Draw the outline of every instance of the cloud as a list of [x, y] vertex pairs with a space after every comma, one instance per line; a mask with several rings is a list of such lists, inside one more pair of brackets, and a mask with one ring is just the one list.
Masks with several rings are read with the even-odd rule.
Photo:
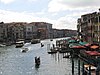
[[16, 0], [0, 0], [0, 2], [5, 3], [3, 4], [8, 4], [14, 2]]
[[12, 21], [17, 22], [23, 21], [21, 22], [25, 21], [29, 21], [31, 18], [31, 16], [27, 14], [24, 13], [26, 12], [20, 12], [22, 13], [8, 11], [4, 10], [0, 10], [1, 13], [0, 14], [1, 18], [0, 16], [0, 21], [9, 22], [14, 22]]
[[76, 27], [75, 23], [74, 25], [75, 19], [70, 17], [71, 16], [67, 16], [59, 18], [56, 20], [44, 17], [39, 17], [35, 16], [39, 14], [38, 13], [34, 13], [22, 12], [16, 12], [5, 10], [0, 10], [0, 21], [2, 22], [3, 20], [4, 23], [15, 22], [29, 22], [27, 23], [32, 22], [47, 22], [53, 24], [53, 28], [62, 29], [66, 29], [64, 28], [69, 29], [75, 29], [75, 25]]
[[56, 27], [54, 28], [63, 29], [76, 29], [76, 24], [77, 26], [76, 19], [73, 17], [71, 17], [67, 15], [66, 16], [59, 18], [56, 22], [54, 26]]
[[[4, 3], [5, 4], [9, 4], [15, 1], [18, 1], [16, 0], [0, 0], [0, 2]], [[28, 0], [26, 1], [32, 2], [39, 1], [37, 0]], [[22, 0], [24, 1], [26, 0]]]
[[[26, 12], [15, 12], [7, 10], [0, 10], [0, 19], [1, 23], [2, 21], [6, 23], [13, 22], [47, 22], [53, 24], [53, 28], [62, 29], [77, 29], [76, 25], [77, 27], [77, 19], [83, 14], [87, 13], [88, 12], [78, 11], [77, 10], [75, 11], [71, 10], [73, 11], [71, 11], [72, 13], [67, 14], [61, 17], [56, 18], [58, 19], [53, 19], [41, 16], [42, 15], [46, 14], [47, 13], [43, 11], [39, 12], [32, 13]], [[53, 15], [55, 16], [59, 15], [57, 14], [58, 15]]]
[[39, 0], [27, 0], [30, 2], [34, 2]]
[[100, 7], [100, 3], [99, 5], [100, 1], [100, 0], [51, 0], [48, 5], [48, 11], [51, 12], [56, 12], [68, 10], [78, 10], [82, 9], [80, 10], [85, 9], [90, 9], [93, 8], [91, 9], [95, 8], [93, 9], [98, 8]]
[[[6, 23], [13, 22], [45, 22], [54, 23], [54, 20], [48, 19], [50, 18], [43, 17], [39, 17], [35, 16], [38, 15], [38, 13], [34, 13], [22, 12], [16, 12], [4, 10], [0, 10], [0, 21], [2, 21]], [[40, 15], [41, 14], [39, 14], [39, 15]]]

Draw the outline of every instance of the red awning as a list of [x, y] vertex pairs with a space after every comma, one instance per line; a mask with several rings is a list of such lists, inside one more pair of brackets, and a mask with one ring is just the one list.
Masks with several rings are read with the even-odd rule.
[[86, 44], [84, 45], [86, 46], [90, 46], [90, 44], [88, 43]]
[[95, 51], [85, 51], [85, 53], [87, 53], [89, 55], [95, 56], [99, 56], [100, 54], [99, 52]]
[[83, 46], [74, 46], [71, 48], [86, 48]]

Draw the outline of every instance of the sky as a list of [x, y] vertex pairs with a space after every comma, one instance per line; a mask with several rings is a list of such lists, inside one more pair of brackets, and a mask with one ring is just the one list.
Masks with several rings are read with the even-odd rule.
[[81, 15], [83, 15], [89, 13], [95, 12], [99, 12], [99, 10], [98, 10], [100, 6], [100, 0], [0, 0], [0, 22], [4, 21], [2, 22], [6, 23], [13, 22], [29, 22], [27, 23], [34, 22], [45, 22], [53, 24], [53, 28], [60, 29], [70, 29], [77, 30], [77, 19], [81, 17]]

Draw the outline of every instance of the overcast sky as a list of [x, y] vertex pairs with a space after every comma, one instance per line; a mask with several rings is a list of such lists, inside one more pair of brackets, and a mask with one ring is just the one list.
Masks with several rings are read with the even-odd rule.
[[77, 19], [81, 17], [81, 15], [88, 13], [95, 12], [95, 11], [98, 12], [100, 11], [98, 10], [100, 6], [100, 0], [0, 0], [0, 21], [2, 21], [6, 23], [7, 21], [7, 23], [12, 22], [46, 22], [51, 23], [53, 24], [53, 28], [62, 29], [72, 29], [76, 30], [77, 28]]

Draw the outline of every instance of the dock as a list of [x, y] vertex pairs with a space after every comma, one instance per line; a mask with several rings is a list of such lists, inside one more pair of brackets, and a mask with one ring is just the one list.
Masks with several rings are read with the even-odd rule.
[[86, 42], [82, 42], [81, 40], [81, 42], [76, 40], [70, 39], [71, 40], [67, 39], [69, 40], [64, 39], [62, 40], [58, 40], [56, 41], [56, 45], [53, 45], [52, 50], [51, 49], [52, 53], [50, 54], [57, 53], [63, 53], [64, 56], [64, 54], [66, 55], [62, 58], [67, 58], [71, 57], [72, 63], [72, 75], [74, 75], [74, 58], [76, 59], [77, 57], [78, 61], [77, 60], [78, 68], [78, 75], [100, 75], [99, 70], [100, 72], [100, 54], [99, 45], [97, 44], [90, 44]]

